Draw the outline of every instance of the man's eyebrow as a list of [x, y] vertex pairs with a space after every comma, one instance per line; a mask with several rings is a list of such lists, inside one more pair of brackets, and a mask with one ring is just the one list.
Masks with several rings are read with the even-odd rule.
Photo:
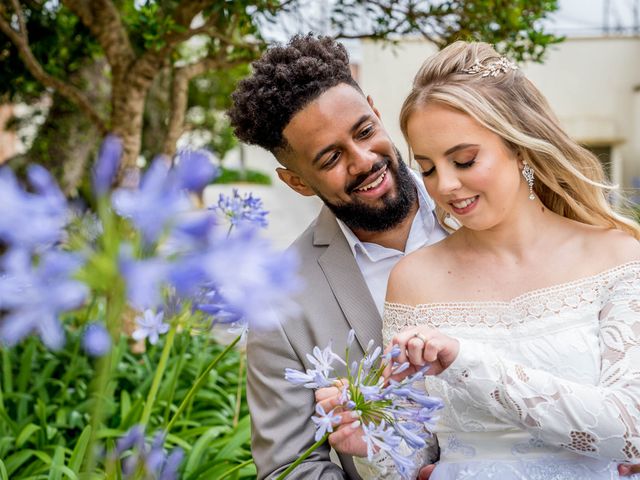
[[[330, 144], [319, 151], [314, 157], [312, 161], [312, 165], [316, 165], [320, 160], [327, 152], [332, 150], [338, 146], [335, 144]], [[358, 118], [358, 120], [351, 126], [350, 133], [353, 135], [355, 132], [363, 123], [371, 118], [371, 114], [365, 114]]]
[[[453, 146], [444, 152], [444, 156], [447, 156], [460, 150], [462, 150], [471, 147], [477, 147], [480, 145], [476, 144], [473, 144], [464, 143]], [[426, 156], [418, 154], [414, 154], [414, 159], [417, 160], [432, 160], [427, 156]]]

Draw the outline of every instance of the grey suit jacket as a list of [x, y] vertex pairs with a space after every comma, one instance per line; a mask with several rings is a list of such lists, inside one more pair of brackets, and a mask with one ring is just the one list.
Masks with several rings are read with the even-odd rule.
[[[299, 457], [314, 441], [315, 427], [310, 418], [314, 413], [315, 403], [313, 391], [284, 381], [284, 368], [289, 367], [303, 371], [313, 367], [306, 357], [316, 345], [323, 349], [331, 340], [334, 352], [343, 355], [349, 330], [354, 328], [356, 337], [349, 359], [360, 360], [368, 342], [373, 339], [376, 345], [381, 345], [381, 318], [349, 246], [332, 213], [324, 206], [318, 217], [292, 245], [302, 258], [300, 272], [306, 286], [298, 298], [302, 313], [298, 317], [285, 319], [277, 330], [266, 332], [249, 332], [247, 351], [247, 393], [252, 421], [252, 453], [258, 472], [258, 479], [274, 478]], [[288, 479], [360, 479], [350, 456], [339, 455], [343, 470], [329, 460], [329, 446], [325, 444], [309, 457], [289, 475]], [[344, 370], [336, 370], [336, 376], [345, 376]]]

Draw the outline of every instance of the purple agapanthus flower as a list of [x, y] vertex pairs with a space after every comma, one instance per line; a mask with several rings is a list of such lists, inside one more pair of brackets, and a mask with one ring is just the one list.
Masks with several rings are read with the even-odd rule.
[[311, 417], [311, 419], [316, 425], [315, 441], [319, 441], [327, 432], [332, 433], [334, 425], [341, 421], [341, 416], [335, 414], [331, 411], [327, 413], [319, 403], [318, 403], [315, 410], [317, 415]]
[[104, 325], [97, 323], [91, 323], [85, 330], [82, 341], [83, 347], [87, 354], [93, 357], [100, 357], [105, 355], [110, 351], [112, 343], [111, 337]]
[[132, 428], [121, 438], [117, 442], [115, 451], [111, 455], [111, 462], [121, 457], [125, 452], [130, 453], [122, 460], [123, 470], [123, 478], [128, 479], [140, 478], [140, 472], [146, 478], [151, 478], [161, 480], [175, 480], [184, 455], [181, 448], [175, 448], [168, 455], [164, 448], [166, 436], [163, 432], [157, 432], [149, 446], [145, 441], [143, 428], [137, 425]]
[[101, 146], [97, 161], [92, 171], [92, 179], [94, 194], [99, 197], [105, 195], [110, 189], [115, 179], [118, 169], [123, 150], [122, 142], [120, 138], [114, 135], [110, 134], [104, 140]]
[[216, 209], [234, 226], [246, 224], [258, 227], [266, 227], [268, 224], [266, 217], [268, 213], [263, 207], [261, 199], [253, 197], [251, 193], [240, 195], [237, 189], [234, 188], [231, 196], [220, 194], [218, 203]]
[[[416, 452], [424, 447], [434, 425], [437, 413], [443, 406], [441, 399], [428, 396], [419, 386], [427, 367], [399, 381], [389, 380], [388, 384], [382, 376], [383, 368], [390, 363], [393, 371], [399, 372], [398, 364], [393, 360], [399, 353], [395, 348], [382, 356], [380, 347], [374, 347], [374, 342], [369, 342], [363, 359], [352, 364], [348, 371], [339, 396], [339, 408], [359, 412], [362, 420], [362, 432], [370, 461], [377, 452], [384, 452], [392, 458], [397, 471], [403, 479], [415, 478], [419, 465], [415, 463]], [[335, 379], [326, 378], [333, 369], [333, 361], [339, 359], [339, 363], [346, 366], [345, 362], [332, 351], [330, 343], [324, 350], [314, 346], [313, 355], [306, 354], [307, 361], [315, 368], [302, 372], [289, 368], [285, 368], [285, 379], [294, 384], [315, 389], [335, 385]], [[317, 415], [311, 418], [316, 425], [316, 441], [329, 432], [336, 421], [333, 411], [327, 413], [317, 404]], [[355, 339], [355, 335], [352, 329], [347, 338], [346, 359]]]
[[138, 327], [132, 334], [132, 338], [138, 341], [148, 338], [151, 344], [155, 345], [159, 339], [159, 336], [165, 333], [169, 330], [169, 324], [163, 322], [164, 314], [162, 311], [157, 313], [151, 310], [145, 310], [142, 316], [136, 317], [135, 321]]
[[21, 187], [12, 171], [6, 167], [0, 168], [0, 241], [10, 246], [14, 246], [32, 251], [38, 248], [51, 246], [63, 237], [63, 229], [68, 219], [68, 212], [66, 199], [53, 179], [45, 169], [36, 165], [31, 165], [28, 170], [28, 177], [34, 191], [29, 193]]
[[4, 254], [0, 268], [0, 309], [6, 312], [0, 325], [0, 342], [10, 346], [15, 345], [32, 332], [38, 334], [46, 346], [52, 349], [60, 349], [64, 343], [64, 332], [58, 318], [59, 314], [80, 307], [87, 296], [88, 290], [84, 284], [74, 279], [73, 275], [82, 264], [82, 259], [75, 255], [59, 251], [48, 251], [41, 256], [37, 265], [33, 265], [31, 255], [26, 250], [12, 249]]
[[132, 258], [131, 248], [125, 244], [122, 249], [120, 255], [119, 266], [126, 283], [127, 296], [130, 304], [136, 309], [141, 310], [152, 308], [159, 308], [162, 304], [162, 288], [167, 280], [169, 272], [169, 265], [167, 261], [160, 257], [155, 257], [139, 260]]
[[192, 149], [183, 149], [178, 152], [175, 159], [175, 171], [180, 187], [192, 192], [196, 193], [200, 192], [219, 175], [220, 169], [212, 163], [214, 157], [209, 151], [202, 149], [190, 150]]
[[169, 164], [163, 157], [156, 159], [145, 173], [139, 189], [126, 189], [122, 188], [115, 191], [112, 196], [112, 201], [115, 211], [123, 217], [128, 218], [141, 233], [146, 244], [152, 244], [158, 240], [161, 234], [167, 230], [176, 220], [177, 216], [190, 210], [190, 203], [174, 175], [170, 174]]
[[297, 312], [297, 305], [293, 300], [293, 295], [301, 289], [301, 282], [296, 274], [298, 266], [298, 257], [291, 251], [277, 252], [272, 249], [267, 241], [259, 237], [255, 230], [241, 230], [238, 234], [228, 238], [220, 238], [203, 260], [202, 265], [209, 280], [226, 311], [237, 313], [250, 328], [261, 329], [273, 328], [283, 317]]

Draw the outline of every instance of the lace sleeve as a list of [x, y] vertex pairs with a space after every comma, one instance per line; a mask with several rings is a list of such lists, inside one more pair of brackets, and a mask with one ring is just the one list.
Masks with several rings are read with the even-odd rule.
[[471, 400], [498, 418], [526, 429], [546, 443], [556, 445], [588, 456], [640, 463], [640, 276], [636, 274], [631, 278], [623, 279], [614, 286], [599, 316], [599, 337], [601, 358], [600, 377], [597, 385], [582, 384], [561, 379], [547, 372], [527, 367], [502, 359], [488, 346], [471, 341], [462, 340], [459, 356], [451, 366], [439, 376], [453, 388], [465, 390]]

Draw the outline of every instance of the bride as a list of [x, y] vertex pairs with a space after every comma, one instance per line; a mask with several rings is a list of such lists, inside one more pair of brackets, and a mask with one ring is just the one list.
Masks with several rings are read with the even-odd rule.
[[[640, 463], [640, 226], [613, 212], [607, 201], [608, 188], [597, 158], [566, 136], [539, 90], [513, 64], [486, 44], [457, 42], [427, 60], [418, 73], [401, 113], [401, 127], [422, 173], [427, 190], [445, 216], [453, 217], [461, 226], [445, 240], [412, 253], [399, 262], [389, 278], [383, 328], [384, 341], [401, 346], [400, 362], [407, 360], [416, 368], [430, 363], [426, 386], [430, 394], [443, 398], [446, 407], [436, 430], [441, 457], [430, 479], [618, 479], [618, 463]], [[335, 449], [363, 456], [366, 452], [357, 430], [344, 424], [329, 439]], [[390, 460], [381, 457], [370, 463], [364, 458], [357, 462], [363, 478], [396, 478]]]

